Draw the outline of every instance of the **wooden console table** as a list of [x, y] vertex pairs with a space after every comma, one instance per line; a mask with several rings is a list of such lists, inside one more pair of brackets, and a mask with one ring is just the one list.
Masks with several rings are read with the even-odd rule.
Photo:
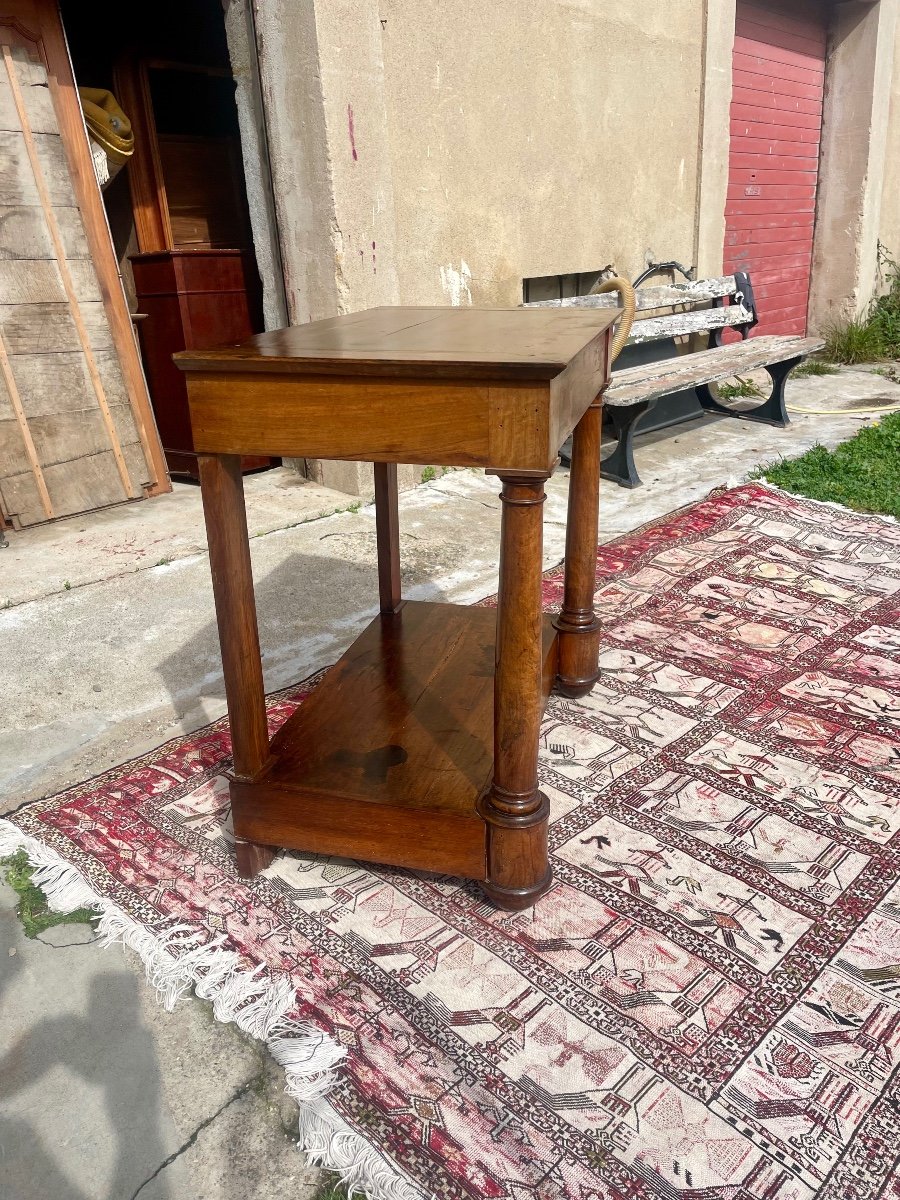
[[[534, 903], [552, 881], [547, 852], [548, 799], [537, 789], [538, 742], [542, 708], [552, 688], [572, 697], [587, 693], [597, 678], [599, 630], [593, 607], [598, 510], [601, 393], [608, 384], [610, 330], [619, 310], [381, 308], [260, 335], [236, 347], [176, 355], [187, 377], [193, 434], [198, 453], [233, 749], [231, 796], [239, 869], [250, 876], [268, 864], [279, 846], [472, 877], [501, 908], [520, 909]], [[269, 743], [240, 462], [246, 454], [374, 461], [380, 613]], [[396, 463], [480, 466], [503, 481], [498, 610], [406, 601], [401, 598]], [[543, 488], [557, 461], [558, 448], [574, 428], [563, 610], [553, 621], [541, 611]]]

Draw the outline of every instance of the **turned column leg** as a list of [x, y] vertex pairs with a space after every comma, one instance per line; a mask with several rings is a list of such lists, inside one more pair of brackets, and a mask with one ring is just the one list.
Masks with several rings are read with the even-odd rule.
[[[240, 781], [251, 781], [262, 771], [270, 757], [263, 680], [240, 460], [237, 455], [199, 457], [201, 489], [207, 534], [233, 754], [233, 776]], [[250, 877], [270, 864], [276, 849], [236, 839], [236, 855], [240, 873]], [[240, 815], [232, 813], [237, 827]]]
[[599, 396], [582, 417], [574, 432], [568, 506], [563, 607], [554, 624], [559, 633], [559, 660], [556, 690], [565, 696], [575, 698], [587, 694], [598, 680], [599, 623], [594, 610], [600, 473], [601, 401]]
[[494, 690], [494, 775], [491, 789], [481, 802], [480, 813], [488, 825], [487, 881], [482, 886], [489, 897], [502, 908], [517, 910], [530, 906], [548, 889], [551, 879], [547, 847], [549, 801], [537, 788], [538, 747], [542, 709], [542, 611], [541, 606], [542, 516], [545, 480], [501, 474], [503, 506]]

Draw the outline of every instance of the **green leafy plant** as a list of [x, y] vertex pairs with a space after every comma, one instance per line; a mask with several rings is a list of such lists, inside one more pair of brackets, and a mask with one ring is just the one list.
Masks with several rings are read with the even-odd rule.
[[880, 242], [878, 248], [880, 271], [888, 289], [872, 303], [871, 320], [873, 326], [877, 331], [886, 357], [893, 358], [900, 357], [900, 266]]
[[7, 882], [18, 895], [19, 900], [16, 911], [27, 937], [34, 938], [53, 926], [64, 924], [91, 924], [99, 915], [91, 909], [80, 908], [70, 913], [59, 913], [50, 909], [43, 891], [33, 883], [33, 870], [23, 849], [15, 854], [0, 861]]
[[434, 466], [426, 466], [422, 472], [421, 477], [421, 482], [426, 483], [436, 478], [436, 470]]
[[900, 519], [900, 490], [897, 486], [897, 465], [900, 460], [900, 413], [893, 413], [865, 428], [831, 452], [819, 444], [797, 459], [782, 460], [760, 467], [753, 476], [762, 477], [788, 491], [814, 499], [839, 503], [856, 511], [888, 514]]

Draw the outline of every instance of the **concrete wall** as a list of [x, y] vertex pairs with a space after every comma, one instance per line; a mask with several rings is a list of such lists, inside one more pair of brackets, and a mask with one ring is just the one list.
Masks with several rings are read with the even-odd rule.
[[888, 124], [887, 145], [881, 215], [880, 240], [894, 259], [900, 261], [900, 34], [895, 41], [895, 49]]
[[694, 262], [703, 74], [704, 5], [701, 0], [639, 0], [604, 5], [593, 0], [462, 0], [436, 5], [430, 0], [382, 0], [385, 99], [393, 176], [397, 245], [396, 258], [400, 297], [406, 303], [512, 305], [521, 302], [521, 278], [595, 269], [611, 263], [630, 277], [643, 269], [648, 256]]
[[[707, 276], [721, 271], [727, 179], [735, 0], [444, 0], [230, 0], [254, 4], [263, 98], [289, 319], [300, 322], [380, 304], [517, 305], [524, 278], [596, 270], [611, 264], [632, 278], [652, 259], [679, 259]], [[896, 47], [898, 0], [845, 0], [832, 5], [834, 35], [828, 73], [820, 196], [810, 312], [812, 329], [865, 307], [874, 290], [877, 237], [900, 254], [900, 63]], [[352, 464], [318, 464], [312, 475], [347, 491], [369, 492], [370, 474]]]
[[[898, 0], [880, 0], [876, 3], [849, 0], [834, 5], [828, 58], [813, 268], [809, 311], [810, 331], [823, 330], [831, 323], [864, 313], [877, 288], [877, 243], [883, 231], [882, 213], [887, 173], [897, 168], [887, 160], [897, 157], [898, 144], [890, 140], [889, 117], [898, 28]], [[896, 212], [896, 198], [887, 207]]]

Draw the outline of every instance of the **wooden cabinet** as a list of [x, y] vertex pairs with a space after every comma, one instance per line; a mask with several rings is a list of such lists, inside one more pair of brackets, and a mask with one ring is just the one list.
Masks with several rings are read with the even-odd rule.
[[[145, 369], [170, 472], [199, 478], [184, 376], [172, 363], [172, 355], [183, 350], [204, 350], [244, 341], [257, 330], [258, 282], [251, 254], [237, 249], [178, 249], [134, 256], [131, 260], [140, 310], [147, 318], [138, 325]], [[269, 457], [247, 456], [242, 461], [244, 471], [271, 465]]]
[[[233, 80], [222, 70], [181, 63], [123, 58], [116, 70], [116, 86], [135, 128], [135, 153], [129, 171], [136, 234], [141, 253], [130, 257], [138, 309], [143, 316], [138, 327], [146, 375], [169, 471], [199, 478], [183, 375], [172, 364], [171, 355], [182, 350], [202, 350], [239, 342], [262, 330], [261, 290], [253, 250], [242, 169]], [[241, 460], [244, 471], [272, 465], [269, 457], [253, 456]]]

